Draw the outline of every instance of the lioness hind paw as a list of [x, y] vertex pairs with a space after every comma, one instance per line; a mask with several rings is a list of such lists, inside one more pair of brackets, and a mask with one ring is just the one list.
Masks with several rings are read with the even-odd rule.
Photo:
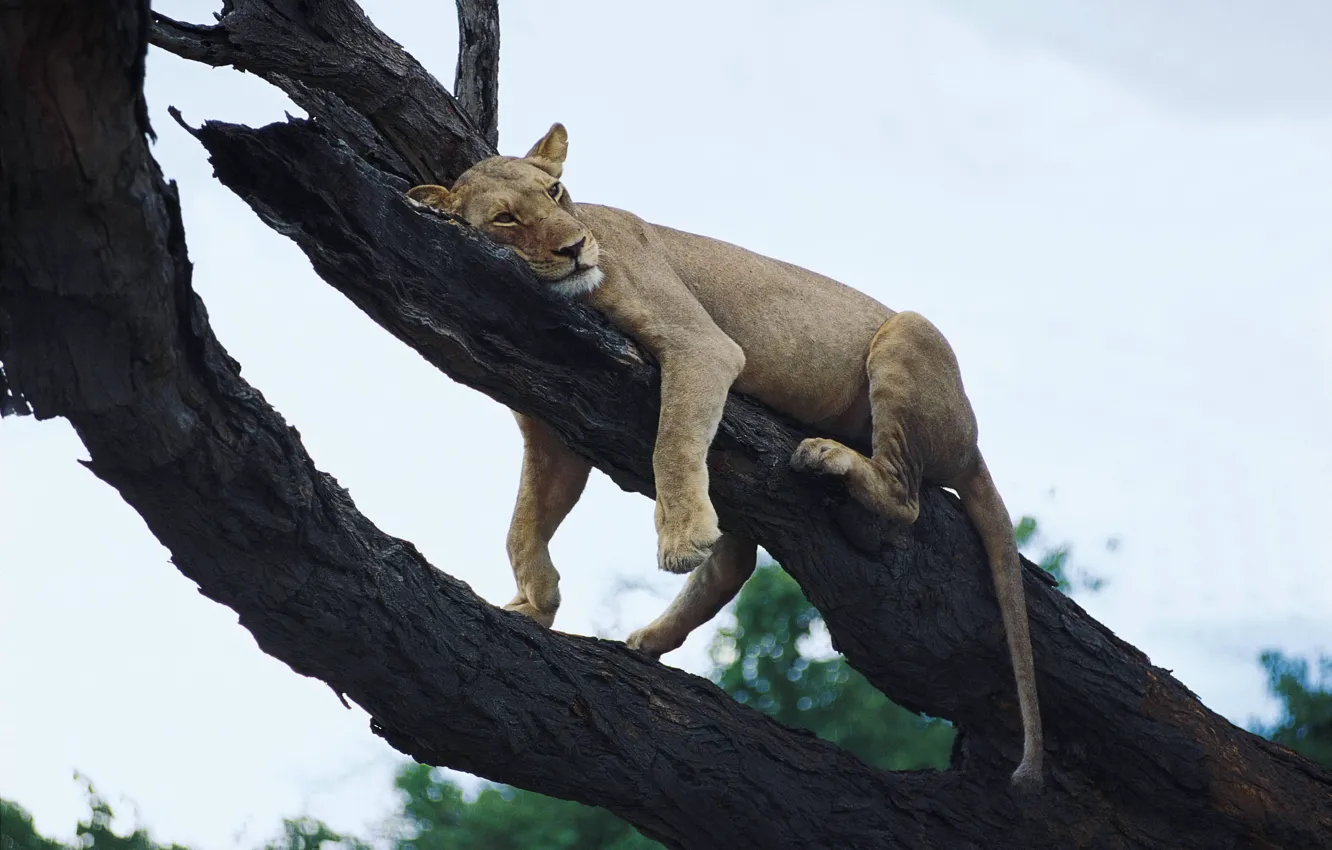
[[790, 459], [790, 464], [793, 469], [817, 474], [844, 475], [850, 471], [853, 460], [852, 451], [838, 442], [822, 438], [808, 438], [801, 442]]

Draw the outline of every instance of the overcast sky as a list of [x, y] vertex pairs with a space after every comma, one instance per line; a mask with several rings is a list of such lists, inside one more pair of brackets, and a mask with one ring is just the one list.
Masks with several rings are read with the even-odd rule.
[[[981, 426], [981, 444], [1011, 511], [1038, 516], [1051, 542], [1072, 541], [1075, 562], [1109, 581], [1081, 604], [1236, 723], [1275, 712], [1255, 657], [1262, 648], [1332, 653], [1332, 447], [1332, 50], [1332, 8], [1323, 0], [1215, 4], [1206, 0], [1091, 0], [663, 3], [502, 1], [501, 150], [519, 155], [557, 119], [571, 132], [565, 178], [574, 198], [627, 208], [653, 221], [724, 239], [835, 276], [894, 307], [926, 313], [954, 343]], [[277, 830], [280, 817], [309, 812], [340, 828], [363, 829], [390, 810], [397, 754], [370, 733], [364, 712], [345, 710], [327, 687], [262, 654], [231, 611], [199, 596], [130, 508], [74, 461], [87, 455], [66, 423], [7, 418], [0, 426], [0, 683], [0, 794], [31, 809], [42, 832], [69, 837], [84, 806], [70, 775], [77, 767], [160, 838], [208, 850], [255, 847]], [[496, 604], [514, 593], [503, 542], [518, 476], [521, 442], [507, 410], [438, 374], [318, 279], [301, 253], [213, 180], [202, 149], [165, 115], [176, 104], [193, 124], [211, 117], [260, 125], [300, 111], [254, 76], [196, 65], [152, 50], [147, 84], [162, 169], [179, 182], [195, 279], [218, 334], [256, 388], [299, 429], [314, 460], [348, 488], [363, 512]], [[559, 629], [621, 638], [653, 617], [684, 579], [656, 573], [651, 504], [597, 476], [551, 548], [564, 577]], [[453, 3], [364, 2], [373, 20], [447, 83], [456, 61]], [[708, 629], [666, 661], [704, 673]], [[209, 21], [215, 3], [156, 3], [176, 18]], [[501, 445], [497, 453], [473, 451], [478, 432]], [[614, 597], [624, 580], [649, 588]]]

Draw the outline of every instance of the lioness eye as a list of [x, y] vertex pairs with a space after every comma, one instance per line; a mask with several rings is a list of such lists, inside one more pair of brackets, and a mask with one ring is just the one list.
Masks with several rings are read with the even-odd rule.
[[511, 224], [516, 223], [517, 220], [515, 216], [508, 212], [500, 212], [493, 217], [492, 222], [496, 224]]
[[562, 185], [558, 182], [552, 185], [547, 191], [548, 195], [554, 200], [558, 200], [562, 193]]

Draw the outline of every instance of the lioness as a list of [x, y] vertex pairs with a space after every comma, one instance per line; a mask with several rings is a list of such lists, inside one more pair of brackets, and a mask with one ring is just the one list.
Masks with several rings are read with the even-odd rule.
[[[707, 452], [732, 386], [826, 433], [872, 442], [872, 458], [831, 439], [804, 439], [790, 460], [795, 469], [842, 477], [854, 499], [896, 522], [911, 524], [918, 517], [920, 489], [926, 482], [954, 488], [982, 538], [989, 559], [1017, 682], [1024, 733], [1024, 753], [1012, 781], [1030, 787], [1041, 783], [1043, 744], [1020, 567], [1009, 516], [978, 449], [976, 424], [952, 349], [936, 328], [918, 313], [897, 313], [835, 280], [722, 242], [654, 225], [619, 209], [573, 202], [560, 180], [567, 151], [567, 131], [558, 123], [522, 158], [499, 156], [480, 162], [459, 177], [451, 189], [435, 185], [415, 186], [407, 194], [412, 201], [459, 217], [517, 253], [554, 292], [584, 300], [653, 353], [662, 368], [661, 409], [653, 460], [659, 566], [673, 573], [693, 572], [681, 593], [657, 620], [629, 636], [629, 645], [656, 656], [680, 646], [690, 631], [712, 618], [736, 593], [755, 568], [756, 542], [720, 530], [708, 493]], [[547, 549], [553, 534], [580, 496], [591, 467], [540, 421], [515, 413], [525, 442], [521, 482], [506, 544], [519, 591], [507, 607], [550, 627], [559, 604], [558, 575]]]

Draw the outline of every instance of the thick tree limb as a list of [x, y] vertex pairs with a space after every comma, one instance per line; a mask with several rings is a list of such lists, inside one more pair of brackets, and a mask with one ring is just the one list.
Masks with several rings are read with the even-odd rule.
[[500, 38], [498, 0], [457, 0], [459, 39], [458, 59], [455, 77], [454, 96], [471, 118], [490, 147], [498, 148], [498, 83]]
[[[650, 461], [657, 406], [656, 369], [636, 356], [636, 349], [591, 313], [531, 292], [525, 271], [514, 260], [479, 271], [470, 265], [478, 250], [493, 250], [464, 226], [414, 211], [393, 194], [403, 187], [377, 177], [348, 151], [332, 146], [307, 124], [276, 125], [259, 130], [209, 123], [197, 133], [210, 151], [218, 177], [306, 251], [318, 273], [381, 324], [452, 377], [553, 425], [572, 445], [628, 488], [650, 494]], [[787, 472], [786, 460], [802, 432], [740, 398], [732, 397], [711, 456], [713, 494], [725, 527], [758, 539], [799, 580], [852, 664], [898, 702], [955, 720], [964, 732], [960, 765], [973, 780], [999, 796], [1020, 744], [1002, 633], [980, 544], [951, 497], [932, 490], [917, 526], [902, 534], [862, 513], [845, 496]], [[1044, 801], [1065, 820], [1058, 839], [1072, 846], [1225, 846], [1244, 840], [1312, 841], [1332, 824], [1332, 777], [1315, 766], [1228, 723], [1205, 708], [1181, 685], [1028, 571], [1029, 601], [1054, 782]], [[1156, 833], [1165, 823], [1179, 830], [1163, 845]]]

